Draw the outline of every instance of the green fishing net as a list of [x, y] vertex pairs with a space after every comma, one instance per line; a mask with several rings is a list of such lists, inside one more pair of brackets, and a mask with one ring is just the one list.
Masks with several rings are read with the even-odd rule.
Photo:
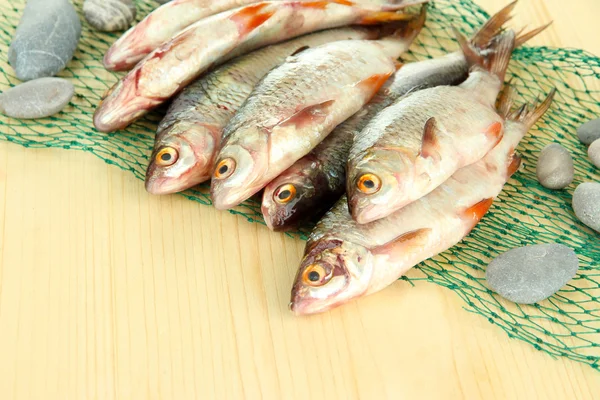
[[[572, 193], [577, 184], [587, 181], [600, 181], [600, 176], [586, 157], [586, 149], [576, 138], [576, 128], [581, 124], [600, 115], [600, 93], [598, 84], [600, 77], [600, 58], [580, 50], [525, 46], [515, 51], [509, 71], [520, 102], [529, 102], [548, 93], [555, 86], [558, 92], [552, 108], [524, 140], [518, 149], [525, 165], [515, 174], [483, 220], [463, 242], [412, 270], [404, 280], [409, 283], [424, 280], [449, 288], [464, 300], [466, 310], [482, 315], [492, 324], [501, 328], [511, 337], [520, 339], [553, 356], [562, 356], [600, 368], [600, 236], [575, 219], [571, 206]], [[103, 92], [115, 83], [119, 75], [107, 72], [100, 63], [104, 53], [118, 35], [94, 31], [81, 16], [83, 30], [78, 49], [73, 60], [60, 76], [69, 79], [76, 86], [76, 94], [64, 112], [45, 119], [26, 121], [0, 116], [0, 139], [31, 148], [59, 148], [86, 151], [142, 180], [153, 143], [154, 132], [163, 110], [158, 110], [124, 130], [109, 134], [97, 132], [92, 126], [92, 116]], [[486, 287], [484, 276], [485, 268], [490, 259], [516, 246], [556, 242], [571, 246], [579, 256], [580, 268], [576, 277], [551, 298], [531, 306], [520, 306], [502, 299]], [[490, 16], [470, 0], [435, 0], [431, 4], [425, 29], [404, 59], [412, 61], [435, 57], [457, 49], [450, 27], [454, 25], [467, 35], [471, 34]], [[541, 186], [535, 178], [535, 163], [540, 150], [550, 142], [560, 142], [574, 156], [576, 175], [574, 183], [565, 190], [551, 191]], [[7, 61], [7, 51], [26, 0], [4, 0], [0, 4], [0, 91], [19, 83]], [[263, 223], [259, 203], [251, 200], [231, 212], [242, 215], [252, 222]], [[205, 206], [211, 204], [206, 186], [180, 194]], [[149, 0], [137, 2], [139, 20], [159, 4]], [[307, 230], [290, 233], [294, 237], [305, 238]], [[83, 0], [74, 0], [77, 10], [81, 13]]]

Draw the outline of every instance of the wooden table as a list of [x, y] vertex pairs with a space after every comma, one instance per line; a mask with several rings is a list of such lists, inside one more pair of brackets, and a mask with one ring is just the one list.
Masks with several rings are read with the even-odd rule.
[[[175, 196], [158, 197], [147, 195], [140, 180], [89, 155], [71, 151], [27, 149], [2, 142], [0, 146], [0, 377], [0, 399], [256, 399], [260, 398], [345, 399], [477, 399], [589, 399], [600, 396], [600, 374], [584, 364], [553, 358], [511, 338], [484, 319], [462, 310], [463, 303], [453, 292], [424, 282], [411, 289], [400, 284], [324, 315], [296, 319], [287, 309], [290, 287], [304, 244], [225, 212], [219, 212]], [[583, 48], [600, 55], [597, 19], [600, 15], [598, 0], [521, 0], [516, 23], [537, 26], [554, 18], [554, 25], [531, 43]], [[501, 8], [506, 0], [479, 0], [490, 12]]]

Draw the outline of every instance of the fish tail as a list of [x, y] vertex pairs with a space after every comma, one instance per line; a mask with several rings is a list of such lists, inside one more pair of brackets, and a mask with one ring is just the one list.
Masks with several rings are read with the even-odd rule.
[[503, 116], [506, 120], [518, 122], [524, 124], [529, 129], [546, 113], [550, 106], [556, 93], [556, 88], [553, 88], [544, 100], [540, 102], [539, 99], [529, 104], [525, 104], [514, 110], [515, 98], [515, 92], [510, 82], [504, 86], [504, 88], [499, 97], [497, 107], [499, 114]]
[[511, 3], [495, 14], [478, 30], [471, 40], [471, 44], [475, 47], [482, 50], [490, 46], [494, 38], [501, 34], [505, 28], [505, 24], [513, 18], [512, 13], [518, 1], [516, 0]]
[[552, 25], [553, 21], [552, 21], [547, 24], [532, 30], [526, 33], [522, 33], [525, 29], [524, 28], [519, 31], [515, 40], [515, 47], [519, 47], [528, 41], [542, 32], [546, 29], [551, 25]]
[[421, 7], [421, 12], [417, 15], [411, 15], [409, 20], [390, 24], [382, 25], [380, 32], [380, 37], [396, 41], [399, 39], [405, 39], [411, 42], [418, 36], [424, 26], [427, 15], [427, 6], [426, 4]]
[[401, 13], [384, 11], [373, 11], [375, 12], [370, 12], [360, 19], [357, 23], [361, 25], [373, 25], [391, 22], [396, 21], [409, 21], [413, 19], [415, 15], [405, 13]]
[[454, 26], [453, 28], [454, 32], [465, 57], [471, 68], [476, 67], [483, 69], [498, 77], [500, 81], [504, 81], [505, 74], [513, 51], [515, 46], [515, 33], [511, 30], [507, 30], [500, 35], [495, 37], [491, 46], [486, 53], [481, 53], [473, 46], [468, 41]]

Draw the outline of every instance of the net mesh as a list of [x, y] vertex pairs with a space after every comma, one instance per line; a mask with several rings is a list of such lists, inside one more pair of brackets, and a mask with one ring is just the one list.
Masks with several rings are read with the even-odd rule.
[[[514, 338], [518, 338], [551, 355], [562, 356], [585, 363], [598, 370], [600, 361], [600, 236], [579, 222], [575, 217], [570, 204], [572, 193], [577, 184], [587, 181], [600, 181], [600, 176], [588, 160], [585, 147], [576, 139], [576, 127], [600, 114], [600, 58], [580, 50], [525, 46], [515, 51], [508, 75], [512, 78], [520, 103], [532, 101], [556, 87], [558, 92], [552, 108], [524, 140], [518, 149], [523, 157], [524, 166], [509, 182], [484, 219], [463, 242], [434, 258], [422, 263], [402, 279], [413, 285], [415, 281], [428, 281], [451, 289], [463, 299], [467, 310], [479, 314]], [[85, 151], [142, 179], [153, 144], [153, 133], [164, 109], [155, 111], [125, 130], [109, 134], [96, 131], [92, 124], [92, 116], [102, 94], [117, 81], [119, 75], [105, 71], [101, 63], [104, 52], [118, 35], [97, 32], [84, 22], [82, 36], [74, 59], [59, 76], [67, 78], [76, 86], [76, 95], [63, 112], [49, 118], [29, 121], [0, 117], [0, 139], [31, 148], [60, 148]], [[548, 242], [560, 242], [572, 247], [579, 256], [580, 268], [576, 277], [551, 298], [531, 306], [520, 306], [504, 300], [487, 288], [484, 277], [485, 267], [492, 258], [513, 247]], [[404, 59], [412, 61], [435, 57], [458, 49], [449, 26], [453, 25], [469, 36], [490, 16], [470, 0], [435, 0], [431, 4], [425, 29]], [[540, 149], [552, 142], [559, 142], [571, 152], [575, 161], [575, 182], [565, 190], [553, 192], [541, 186], [535, 178], [535, 162]], [[5, 56], [26, 0], [3, 0], [0, 7], [0, 91], [19, 83]], [[258, 202], [251, 200], [230, 212], [242, 215], [252, 222], [263, 223]], [[204, 205], [211, 205], [206, 185], [180, 194]], [[138, 19], [148, 14], [158, 3], [137, 0]], [[304, 239], [308, 230], [304, 229], [288, 235]], [[80, 14], [83, 0], [75, 0], [74, 4]]]

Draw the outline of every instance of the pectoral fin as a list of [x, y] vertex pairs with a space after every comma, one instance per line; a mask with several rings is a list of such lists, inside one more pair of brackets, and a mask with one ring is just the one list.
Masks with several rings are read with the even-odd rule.
[[275, 12], [262, 10], [270, 5], [267, 3], [259, 3], [257, 4], [248, 6], [243, 8], [239, 11], [231, 15], [229, 18], [236, 23], [240, 37], [244, 37], [268, 20]]
[[469, 230], [471, 230], [483, 217], [489, 209], [493, 202], [493, 198], [484, 199], [470, 207], [469, 207], [462, 212], [461, 216], [469, 225]]
[[439, 150], [438, 129], [435, 117], [430, 117], [427, 121], [425, 125], [422, 140], [422, 145], [420, 155], [423, 158], [431, 158], [436, 161], [440, 161], [441, 157], [438, 150]]
[[402, 252], [411, 251], [427, 244], [432, 231], [430, 228], [423, 228], [407, 232], [387, 243], [371, 249], [372, 254], [377, 255], [381, 255], [386, 254], [392, 257], [396, 255], [400, 256]]
[[281, 122], [276, 126], [281, 127], [285, 127], [294, 126], [298, 129], [310, 124], [318, 123], [324, 120], [330, 113], [332, 105], [335, 103], [335, 100], [329, 100], [321, 103], [308, 106], [295, 113], [295, 114]]

